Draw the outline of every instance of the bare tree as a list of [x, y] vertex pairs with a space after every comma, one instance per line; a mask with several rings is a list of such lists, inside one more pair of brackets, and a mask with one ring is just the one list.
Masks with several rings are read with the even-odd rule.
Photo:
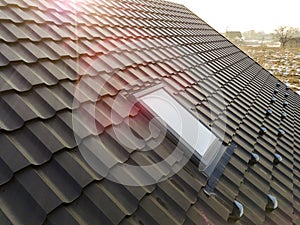
[[297, 33], [298, 29], [296, 28], [285, 26], [281, 26], [276, 29], [274, 34], [273, 34], [276, 39], [281, 43], [281, 47], [285, 47], [287, 42], [293, 38], [294, 38], [296, 33]]

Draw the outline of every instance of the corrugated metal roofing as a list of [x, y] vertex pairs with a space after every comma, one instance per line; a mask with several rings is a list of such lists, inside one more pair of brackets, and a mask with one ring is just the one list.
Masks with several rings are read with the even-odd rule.
[[[244, 215], [235, 223], [244, 224], [299, 224], [300, 208], [300, 97], [284, 85], [277, 85], [278, 80], [184, 6], [169, 2], [156, 0], [131, 0], [117, 1], [92, 0], [86, 1], [38, 0], [0, 0], [0, 224], [206, 224], [226, 224], [233, 212], [235, 200], [243, 205]], [[82, 149], [91, 148], [96, 151], [99, 146], [105, 144], [110, 161], [97, 160], [97, 168], [109, 174], [117, 172], [118, 164], [147, 165], [163, 161], [176, 147], [174, 140], [167, 138], [152, 151], [142, 151], [150, 148], [160, 136], [159, 129], [145, 127], [150, 121], [135, 106], [127, 113], [128, 100], [121, 95], [122, 91], [141, 90], [163, 82], [168, 92], [185, 107], [195, 109], [191, 112], [216, 134], [223, 138], [224, 144], [234, 146], [227, 165], [214, 184], [213, 195], [207, 196], [204, 191], [208, 180], [191, 160], [174, 175], [163, 180], [178, 163], [160, 165], [155, 168], [156, 177], [146, 171], [136, 174], [129, 170], [124, 175], [124, 179], [142, 185], [146, 179], [154, 179], [153, 185], [127, 186], [113, 182], [99, 174], [90, 166], [82, 155]], [[129, 126], [134, 134], [148, 140], [144, 142], [139, 138], [133, 138], [128, 132], [118, 133], [131, 148], [122, 146], [118, 141], [115, 130], [128, 131]], [[268, 195], [276, 196], [279, 208], [267, 213]], [[249, 163], [253, 152], [261, 158], [256, 164]], [[278, 164], [274, 163], [275, 153], [283, 158]], [[83, 114], [84, 118], [73, 117], [76, 110]], [[266, 134], [260, 132], [262, 126], [266, 128]], [[89, 126], [91, 120], [95, 121], [95, 126]], [[279, 129], [285, 132], [278, 136]]]

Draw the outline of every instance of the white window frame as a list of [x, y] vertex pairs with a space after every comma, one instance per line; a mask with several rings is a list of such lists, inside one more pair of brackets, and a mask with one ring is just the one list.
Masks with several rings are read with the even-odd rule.
[[[137, 92], [130, 96], [136, 102], [142, 105], [151, 115], [160, 119], [159, 123], [164, 122], [169, 132], [176, 137], [183, 146], [193, 153], [194, 157], [199, 161], [199, 169], [209, 175], [212, 173], [223, 154], [225, 152], [226, 146], [223, 145], [221, 140], [192, 113], [181, 104], [164, 89], [164, 85], [160, 84], [141, 91]], [[174, 111], [176, 111], [179, 119], [181, 118], [181, 124], [188, 123], [180, 126], [175, 121], [172, 121], [174, 118]], [[163, 103], [169, 104], [169, 106], [164, 106]], [[195, 135], [194, 130], [198, 130]], [[202, 138], [202, 143], [198, 140]]]

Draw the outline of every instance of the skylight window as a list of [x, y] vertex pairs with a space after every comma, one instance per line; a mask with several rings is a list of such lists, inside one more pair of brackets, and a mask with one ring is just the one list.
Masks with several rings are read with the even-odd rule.
[[135, 98], [153, 115], [158, 118], [171, 133], [189, 150], [193, 152], [196, 157], [200, 160], [199, 168], [204, 171], [209, 175], [213, 170], [217, 162], [220, 158], [225, 150], [225, 146], [223, 146], [221, 141], [207, 128], [188, 110], [178, 102], [160, 86], [156, 87], [153, 87], [147, 90], [134, 94]]

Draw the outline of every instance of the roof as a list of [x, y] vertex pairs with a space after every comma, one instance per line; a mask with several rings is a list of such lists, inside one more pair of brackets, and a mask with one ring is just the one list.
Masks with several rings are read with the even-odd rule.
[[[158, 0], [91, 0], [87, 1], [33, 0], [0, 0], [0, 144], [0, 220], [2, 224], [183, 224], [227, 224], [243, 205], [245, 214], [235, 223], [240, 224], [299, 224], [300, 206], [300, 96], [293, 92], [206, 23], [182, 5]], [[228, 147], [215, 172], [210, 178], [200, 172], [192, 159], [179, 170], [176, 162], [156, 166], [151, 172], [123, 170], [124, 179], [141, 185], [132, 186], [114, 182], [105, 175], [115, 176], [119, 164], [142, 166], [163, 161], [176, 147], [176, 141], [166, 137], [153, 151], [143, 151], [160, 137], [159, 130], [147, 126], [150, 120], [135, 105], [126, 110], [130, 102], [124, 96], [131, 91], [140, 91], [163, 82], [167, 91], [179, 102], [188, 109], [192, 108], [194, 113], [205, 126], [210, 128]], [[268, 211], [271, 198], [267, 195], [277, 197], [278, 209]], [[100, 147], [106, 151], [108, 159], [96, 158]], [[119, 143], [117, 133], [131, 147], [125, 147]], [[84, 149], [94, 153], [87, 158], [83, 156]], [[146, 179], [153, 179], [153, 184], [143, 185]], [[254, 152], [260, 159], [257, 163], [253, 163]], [[81, 116], [74, 116], [74, 112], [80, 112]], [[89, 162], [95, 160], [94, 168]], [[173, 170], [177, 173], [168, 176]], [[89, 126], [91, 120], [95, 126]], [[95, 168], [103, 172], [99, 174]]]

